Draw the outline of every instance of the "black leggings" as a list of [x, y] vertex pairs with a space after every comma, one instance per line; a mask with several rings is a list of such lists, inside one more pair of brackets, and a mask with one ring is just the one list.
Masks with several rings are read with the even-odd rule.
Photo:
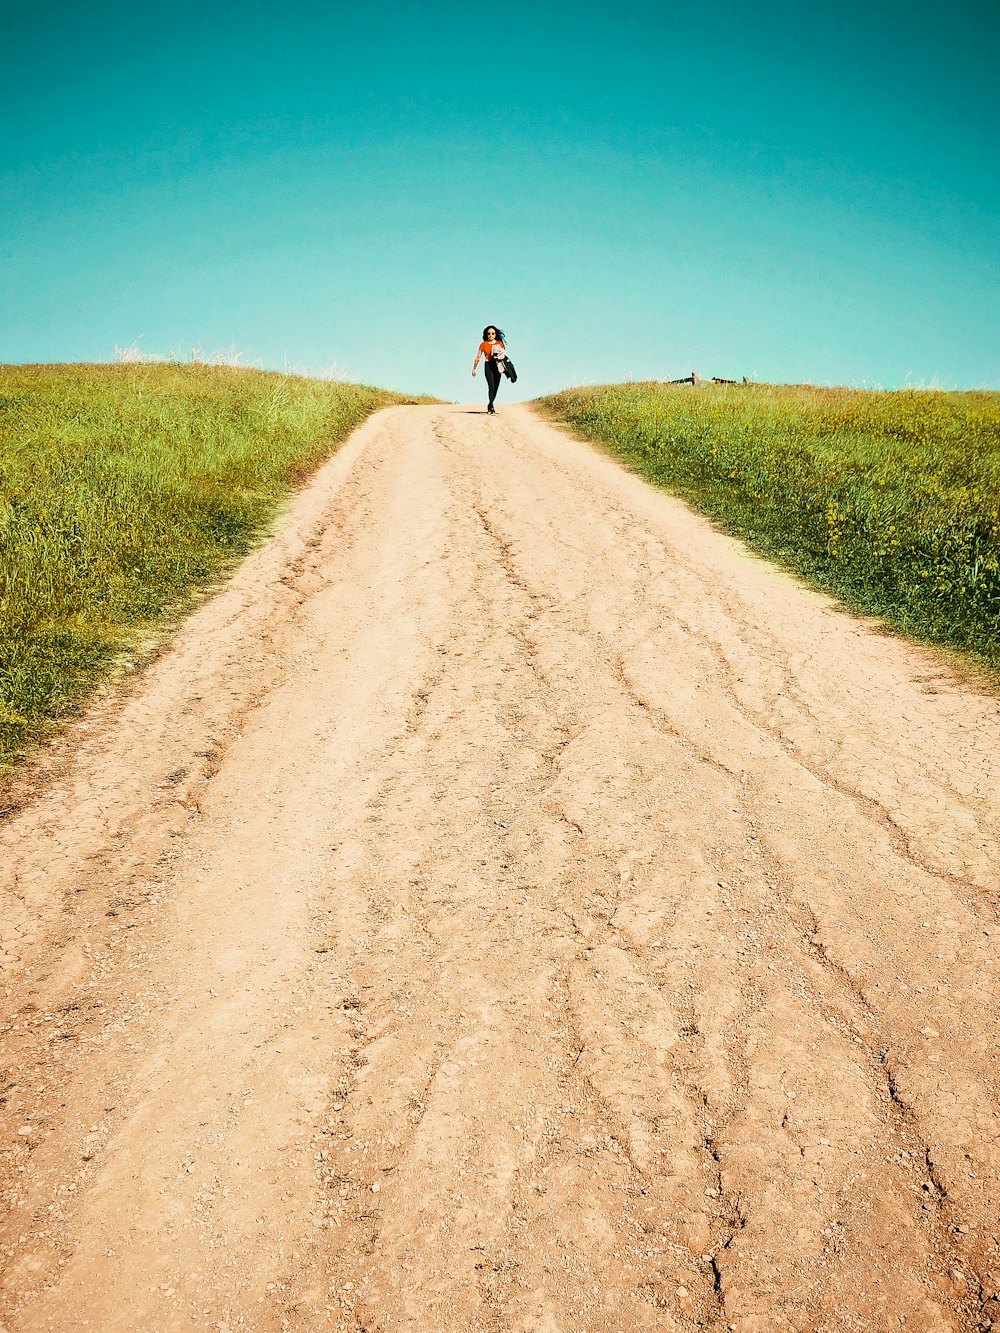
[[497, 393], [501, 378], [501, 372], [498, 364], [491, 358], [484, 360], [484, 369], [489, 391], [488, 405], [492, 408]]

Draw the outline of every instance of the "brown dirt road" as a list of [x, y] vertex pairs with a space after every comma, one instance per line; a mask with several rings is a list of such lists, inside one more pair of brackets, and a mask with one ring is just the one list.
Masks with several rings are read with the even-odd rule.
[[278, 535], [185, 624], [170, 647], [51, 749], [33, 775], [34, 793], [0, 825], [4, 987], [0, 1324], [9, 1332], [207, 1330], [612, 1331], [971, 1330], [1000, 1324], [1000, 1078], [996, 1042], [1000, 988], [1000, 708], [934, 659], [843, 614], [598, 454], [512, 406], [493, 419], [460, 407], [401, 407], [373, 417], [299, 496]]

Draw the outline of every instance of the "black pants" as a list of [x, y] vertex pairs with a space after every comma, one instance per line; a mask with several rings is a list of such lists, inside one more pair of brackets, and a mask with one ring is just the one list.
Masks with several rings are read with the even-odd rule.
[[501, 372], [498, 364], [491, 358], [484, 361], [484, 369], [489, 391], [488, 405], [492, 409], [501, 378]]

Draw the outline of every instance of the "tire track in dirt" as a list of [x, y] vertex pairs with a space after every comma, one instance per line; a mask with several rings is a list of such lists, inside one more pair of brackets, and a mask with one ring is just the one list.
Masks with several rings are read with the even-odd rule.
[[999, 710], [916, 651], [851, 620], [598, 455], [514, 407], [493, 420], [458, 408], [405, 408], [378, 414], [301, 495], [276, 539], [190, 621], [123, 697], [109, 698], [39, 769], [40, 788], [0, 829], [12, 891], [3, 921], [8, 1026], [3, 1036], [3, 1319], [8, 1329], [694, 1330], [973, 1330], [1000, 1316], [1000, 1103], [996, 1094]]

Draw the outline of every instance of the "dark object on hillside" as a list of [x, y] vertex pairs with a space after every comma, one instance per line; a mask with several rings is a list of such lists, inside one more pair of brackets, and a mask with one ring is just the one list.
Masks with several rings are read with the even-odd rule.
[[502, 367], [504, 375], [514, 384], [517, 380], [517, 372], [509, 357], [502, 360]]
[[693, 385], [701, 385], [710, 382], [716, 384], [737, 384], [741, 382], [745, 384], [751, 383], [745, 375], [741, 381], [719, 377], [712, 377], [711, 381], [707, 381], [696, 372], [692, 372], [690, 376], [668, 381], [669, 384], [674, 385], [688, 384]]

